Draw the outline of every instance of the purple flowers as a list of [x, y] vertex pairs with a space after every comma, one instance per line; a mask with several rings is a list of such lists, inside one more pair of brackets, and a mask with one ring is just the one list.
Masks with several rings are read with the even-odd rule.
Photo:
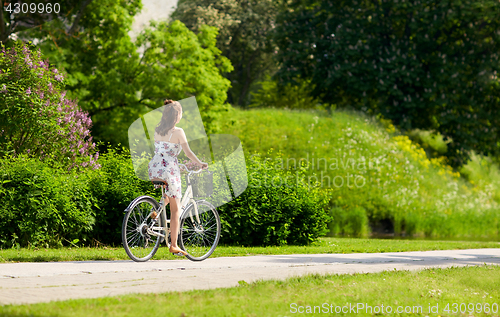
[[[40, 51], [31, 51], [27, 45], [17, 41], [11, 49], [0, 49], [0, 68], [2, 72], [1, 77], [9, 81], [0, 84], [0, 102], [6, 104], [13, 116], [8, 116], [0, 122], [0, 131], [5, 130], [3, 137], [7, 137], [13, 140], [21, 140], [20, 129], [5, 129], [5, 127], [19, 124], [18, 120], [31, 123], [26, 128], [28, 133], [32, 136], [30, 149], [15, 148], [16, 144], [20, 144], [23, 142], [12, 142], [11, 148], [3, 150], [39, 155], [41, 160], [51, 157], [66, 165], [69, 171], [73, 168], [99, 168], [100, 166], [97, 162], [99, 155], [93, 142], [90, 132], [92, 121], [88, 114], [80, 109], [76, 100], [66, 99], [67, 93], [61, 90], [64, 74], [54, 68], [50, 68], [47, 60], [42, 60]], [[6, 103], [4, 93], [9, 93], [10, 102]], [[34, 95], [38, 98], [26, 98]]]
[[33, 68], [33, 66], [34, 68], [33, 63], [30, 58], [28, 54], [25, 58], [25, 62], [27, 66], [28, 65], [30, 68]]

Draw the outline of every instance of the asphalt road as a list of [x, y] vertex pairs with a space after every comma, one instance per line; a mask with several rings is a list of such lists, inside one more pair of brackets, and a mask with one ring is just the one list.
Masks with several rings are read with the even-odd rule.
[[443, 267], [491, 264], [500, 265], [500, 248], [496, 249], [481, 249], [438, 251], [377, 253], [285, 255], [210, 258], [201, 262], [192, 262], [188, 260], [153, 260], [143, 263], [136, 263], [132, 261], [97, 261], [34, 263], [8, 263], [0, 264], [0, 304], [13, 304], [32, 303], [81, 298], [92, 298], [133, 293], [155, 293], [237, 286], [240, 280], [251, 282], [263, 279], [285, 279], [289, 277], [313, 273], [328, 274], [367, 273], [388, 270], [417, 270], [432, 267]]

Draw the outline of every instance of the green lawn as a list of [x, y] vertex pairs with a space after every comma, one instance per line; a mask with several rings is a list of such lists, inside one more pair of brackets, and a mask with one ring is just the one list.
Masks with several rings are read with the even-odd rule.
[[[500, 292], [500, 266], [482, 266], [474, 267], [439, 269], [429, 269], [417, 272], [403, 271], [393, 271], [374, 274], [339, 275], [312, 275], [289, 279], [285, 281], [264, 281], [248, 284], [241, 280], [239, 287], [158, 294], [139, 294], [93, 299], [74, 300], [30, 305], [0, 307], [0, 316], [185, 316], [284, 316], [305, 315], [309, 316], [322, 315], [340, 315], [359, 316], [388, 315], [389, 306], [392, 312], [408, 310], [415, 313], [393, 314], [403, 316], [499, 316]], [[430, 306], [438, 313], [428, 313]], [[490, 313], [484, 314], [485, 308]]]
[[[478, 248], [500, 248], [500, 242], [449, 241], [417, 240], [375, 239], [340, 238], [321, 238], [319, 241], [309, 246], [254, 247], [228, 246], [218, 246], [212, 257], [281, 254], [303, 254], [326, 253], [396, 252], [411, 251], [444, 250]], [[129, 259], [122, 247], [110, 248], [71, 248], [49, 249], [8, 249], [0, 250], [0, 262], [32, 262], [55, 261], [77, 261], [100, 260], [125, 260]], [[161, 247], [153, 259], [179, 259], [179, 257], [171, 255], [166, 247]]]

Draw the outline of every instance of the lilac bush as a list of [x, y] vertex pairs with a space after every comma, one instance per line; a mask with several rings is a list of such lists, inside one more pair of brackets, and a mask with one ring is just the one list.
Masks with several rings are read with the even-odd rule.
[[0, 118], [0, 142], [3, 146], [0, 150], [0, 156], [26, 154], [38, 157], [42, 160], [60, 164], [69, 170], [76, 168], [99, 168], [97, 161], [99, 155], [90, 134], [92, 122], [88, 114], [80, 109], [75, 100], [68, 99], [64, 90], [64, 75], [55, 68], [49, 66], [48, 60], [43, 60], [40, 51], [30, 49], [29, 45], [18, 40], [11, 49], [3, 46], [0, 55]]

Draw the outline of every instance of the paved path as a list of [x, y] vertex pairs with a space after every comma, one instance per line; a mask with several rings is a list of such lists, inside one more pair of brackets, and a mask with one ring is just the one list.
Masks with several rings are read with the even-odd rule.
[[262, 279], [284, 279], [289, 277], [311, 273], [359, 273], [378, 272], [386, 270], [416, 270], [431, 267], [444, 267], [489, 264], [500, 265], [500, 248], [496, 249], [481, 249], [438, 251], [380, 253], [285, 255], [211, 258], [201, 262], [193, 262], [186, 260], [163, 260], [140, 263], [129, 261], [98, 261], [35, 263], [14, 263], [0, 264], [0, 304], [14, 304], [42, 302], [80, 298], [90, 298], [135, 293], [181, 291], [236, 286], [240, 280], [250, 282]]

